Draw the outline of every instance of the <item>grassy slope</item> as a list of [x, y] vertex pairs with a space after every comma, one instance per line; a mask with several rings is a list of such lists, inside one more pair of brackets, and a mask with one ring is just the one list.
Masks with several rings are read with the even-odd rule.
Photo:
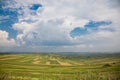
[[[36, 54], [0, 54], [0, 80], [21, 80], [120, 80], [120, 54], [89, 54], [70, 54], [72, 55], [64, 54], [40, 54], [34, 53]], [[49, 64], [46, 63], [49, 62]], [[37, 63], [34, 63], [35, 62]]]

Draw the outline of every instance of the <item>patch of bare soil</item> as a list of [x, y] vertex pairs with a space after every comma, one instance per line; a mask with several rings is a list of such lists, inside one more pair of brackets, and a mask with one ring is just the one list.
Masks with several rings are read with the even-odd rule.
[[33, 64], [39, 64], [40, 60], [39, 56], [38, 58], [37, 56], [34, 60]]
[[55, 60], [61, 65], [67, 66], [71, 66], [71, 64], [67, 62], [62, 62], [55, 58], [51, 57], [50, 56], [50, 60]]
[[49, 60], [48, 62], [46, 62], [47, 65], [51, 65], [50, 64]]
[[71, 66], [71, 64], [66, 62], [62, 62], [58, 60], [56, 61], [61, 65], [67, 66]]
[[40, 61], [34, 61], [33, 64], [39, 64]]

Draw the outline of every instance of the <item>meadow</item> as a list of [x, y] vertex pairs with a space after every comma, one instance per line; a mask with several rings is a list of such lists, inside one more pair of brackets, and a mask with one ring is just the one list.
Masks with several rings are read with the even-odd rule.
[[118, 53], [80, 53], [1, 53], [0, 56], [0, 80], [120, 80], [120, 54]]

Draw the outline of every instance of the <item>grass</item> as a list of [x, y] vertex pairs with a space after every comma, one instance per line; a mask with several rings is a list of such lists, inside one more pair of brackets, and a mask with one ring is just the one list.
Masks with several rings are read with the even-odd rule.
[[60, 64], [55, 60], [49, 60], [50, 64]]
[[[87, 54], [74, 54], [76, 55], [70, 54], [50, 54], [42, 53], [36, 54], [38, 53], [33, 53], [31, 54], [0, 54], [0, 80], [120, 80], [120, 54]], [[41, 58], [39, 64], [33, 64], [34, 61], [36, 57], [37, 57]], [[58, 61], [62, 62], [72, 64], [70, 65], [60, 65]], [[46, 62], [50, 62], [49, 66], [48, 64], [47, 66]], [[51, 58], [52, 56], [52, 60]]]

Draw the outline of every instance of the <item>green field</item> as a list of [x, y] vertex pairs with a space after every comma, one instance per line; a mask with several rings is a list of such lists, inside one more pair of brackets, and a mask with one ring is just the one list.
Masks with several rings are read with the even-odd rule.
[[14, 54], [2, 54], [4, 53], [0, 54], [0, 80], [120, 80], [120, 54], [118, 53], [111, 54], [95, 53], [75, 54], [77, 53], [68, 54], [58, 53], [60, 54], [54, 53], [34, 53]]

